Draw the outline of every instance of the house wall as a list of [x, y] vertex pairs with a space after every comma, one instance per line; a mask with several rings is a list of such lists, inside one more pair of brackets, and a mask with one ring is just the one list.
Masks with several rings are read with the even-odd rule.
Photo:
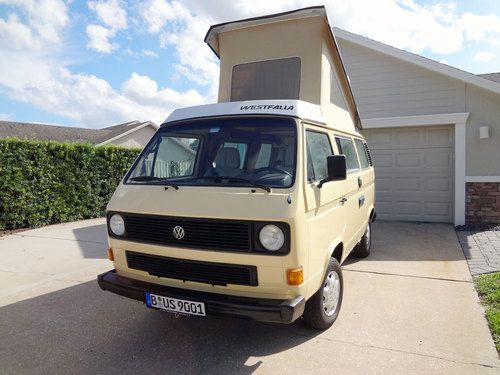
[[[466, 112], [470, 112], [466, 127], [467, 161], [466, 176], [500, 176], [500, 95], [488, 91], [468, 84], [466, 88]], [[479, 126], [489, 126], [490, 138], [484, 139], [479, 139]]]
[[490, 182], [468, 182], [466, 185], [466, 224], [496, 223], [500, 223], [500, 183]]
[[143, 128], [133, 132], [110, 143], [115, 145], [130, 148], [143, 148], [149, 141], [153, 135], [157, 130], [151, 126], [147, 126]]
[[[432, 71], [397, 59], [341, 39], [338, 41], [362, 119], [464, 112], [470, 112], [466, 125], [466, 176], [500, 176], [500, 95], [491, 92]], [[490, 139], [479, 139], [479, 126], [490, 126]]]
[[338, 42], [347, 71], [351, 81], [355, 98], [362, 118], [376, 118], [461, 112], [465, 112], [465, 83], [456, 80], [431, 71], [341, 39], [339, 37]]
[[[500, 95], [456, 79], [435, 72], [356, 44], [340, 39], [338, 41], [361, 116], [364, 119], [468, 112], [469, 116], [465, 126], [465, 178], [467, 182], [465, 189], [465, 223], [500, 222]], [[489, 126], [490, 137], [486, 139], [479, 139], [479, 130], [481, 126]]]

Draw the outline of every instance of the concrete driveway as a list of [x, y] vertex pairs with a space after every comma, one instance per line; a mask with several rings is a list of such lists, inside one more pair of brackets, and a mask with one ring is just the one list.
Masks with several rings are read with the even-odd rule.
[[372, 256], [362, 261], [349, 260], [344, 264], [345, 290], [343, 306], [338, 320], [332, 328], [323, 333], [311, 332], [299, 322], [286, 326], [223, 318], [176, 318], [169, 314], [149, 310], [142, 304], [99, 290], [95, 275], [112, 267], [105, 255], [106, 244], [104, 220], [89, 220], [39, 229], [0, 238], [0, 373], [86, 373], [207, 373], [220, 374], [233, 373], [418, 374], [499, 374], [500, 364], [464, 258], [452, 226], [448, 225], [377, 222], [374, 226]]

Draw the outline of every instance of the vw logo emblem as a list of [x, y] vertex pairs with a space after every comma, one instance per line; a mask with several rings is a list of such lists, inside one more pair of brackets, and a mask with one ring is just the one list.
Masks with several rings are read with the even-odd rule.
[[184, 229], [180, 226], [175, 226], [173, 229], [173, 234], [175, 238], [180, 240], [180, 239], [184, 238], [185, 234], [185, 233]]

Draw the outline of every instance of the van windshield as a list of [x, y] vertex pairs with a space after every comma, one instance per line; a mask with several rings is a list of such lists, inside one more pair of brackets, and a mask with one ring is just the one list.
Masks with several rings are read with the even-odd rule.
[[127, 175], [125, 181], [131, 184], [150, 184], [201, 185], [258, 186], [284, 188], [292, 186], [295, 180], [296, 152], [297, 141], [295, 120], [280, 118], [231, 118], [222, 119], [192, 120], [160, 128], [138, 158]]

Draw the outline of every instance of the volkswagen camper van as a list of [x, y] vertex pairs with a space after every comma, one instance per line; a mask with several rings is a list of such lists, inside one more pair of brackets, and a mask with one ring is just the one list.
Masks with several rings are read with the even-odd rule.
[[[365, 140], [359, 132], [361, 126], [352, 94], [323, 7], [316, 7], [294, 12], [214, 26], [207, 36], [208, 43], [221, 58], [221, 74], [219, 103], [175, 110], [166, 120], [141, 153], [116, 190], [107, 207], [107, 221], [110, 259], [114, 261], [114, 269], [97, 277], [101, 289], [143, 302], [150, 308], [199, 317], [226, 315], [270, 322], [291, 323], [302, 317], [305, 323], [316, 329], [327, 329], [335, 321], [340, 311], [344, 286], [341, 264], [351, 254], [360, 257], [369, 256], [371, 243], [371, 224], [375, 219], [374, 188], [374, 170]], [[272, 60], [258, 55], [259, 47], [251, 43], [259, 35], [291, 34], [293, 30], [312, 34], [303, 51], [277, 51]], [[318, 40], [317, 63], [322, 67], [309, 89], [303, 79], [311, 41]], [[232, 45], [231, 37], [245, 38], [246, 63], [223, 58], [223, 44]], [[268, 90], [278, 97], [240, 100]], [[283, 98], [294, 89], [296, 83], [299, 89], [295, 99]], [[336, 90], [342, 104], [329, 99], [331, 90]], [[286, 68], [299, 63], [296, 78]], [[284, 30], [266, 30], [267, 26], [278, 27], [282, 21]], [[328, 103], [320, 101], [326, 91]], [[254, 74], [254, 79], [248, 81], [248, 74]]]

